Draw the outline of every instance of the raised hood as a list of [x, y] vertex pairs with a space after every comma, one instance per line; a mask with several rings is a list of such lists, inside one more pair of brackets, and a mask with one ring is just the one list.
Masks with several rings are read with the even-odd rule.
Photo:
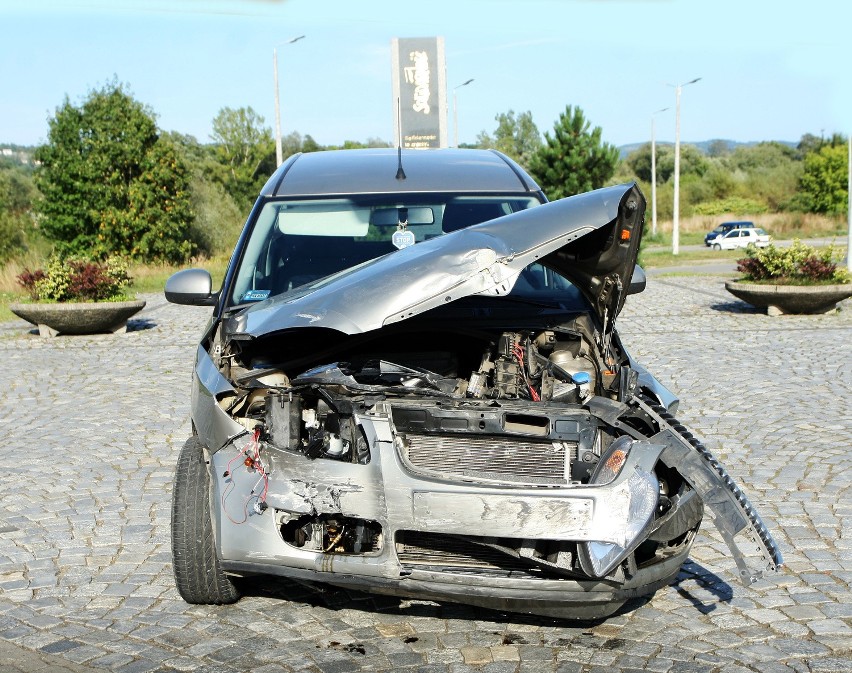
[[257, 337], [283, 330], [301, 327], [322, 327], [350, 334], [362, 333], [410, 318], [435, 307], [475, 294], [499, 296], [509, 293], [523, 268], [540, 261], [569, 279], [585, 294], [603, 323], [611, 323], [623, 305], [636, 261], [643, 223], [645, 200], [637, 186], [633, 183], [600, 189], [528, 209], [413, 245], [359, 266], [254, 305], [229, 319], [225, 330], [231, 337]]

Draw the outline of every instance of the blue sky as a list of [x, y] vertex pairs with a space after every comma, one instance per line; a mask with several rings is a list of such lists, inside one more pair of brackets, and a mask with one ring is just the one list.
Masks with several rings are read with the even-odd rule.
[[579, 105], [608, 142], [618, 145], [649, 140], [652, 112], [669, 105], [670, 110], [657, 116], [657, 140], [674, 140], [674, 84], [701, 77], [701, 81], [682, 90], [681, 137], [685, 142], [719, 138], [738, 140], [798, 140], [803, 133], [852, 132], [852, 40], [852, 3], [821, 0], [451, 0], [91, 0], [0, 0], [0, 143], [36, 144], [46, 140], [47, 120], [67, 94], [74, 103], [115, 76], [157, 114], [160, 128], [191, 134], [208, 143], [212, 119], [222, 107], [252, 106], [274, 128], [272, 53], [275, 46], [304, 33], [305, 39], [279, 48], [283, 131], [310, 134], [321, 144], [338, 144], [346, 140], [393, 139], [390, 45], [392, 37], [444, 36], [449, 88], [473, 77], [475, 82], [458, 91], [460, 142], [472, 142], [481, 130], [493, 131], [497, 112], [530, 110], [540, 130], [549, 130], [567, 104]]

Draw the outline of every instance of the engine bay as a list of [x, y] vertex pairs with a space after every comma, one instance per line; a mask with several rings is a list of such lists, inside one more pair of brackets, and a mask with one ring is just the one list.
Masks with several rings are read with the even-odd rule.
[[[381, 330], [367, 335], [347, 336], [325, 330], [273, 335], [253, 341], [231, 340], [219, 360], [221, 372], [234, 384], [234, 392], [220, 397], [219, 404], [236, 421], [273, 447], [298, 452], [309, 458], [323, 458], [365, 464], [370, 460], [369, 447], [353, 421], [353, 413], [387, 399], [475, 400], [486, 404], [493, 401], [532, 405], [581, 405], [596, 394], [619, 400], [635, 387], [636, 375], [627, 365], [618, 343], [607, 343], [605, 356], [600, 337], [587, 314], [545, 329], [488, 330], [459, 327], [450, 329], [414, 328]], [[535, 420], [519, 415], [515, 431], [535, 435], [540, 433]], [[303, 355], [305, 342], [310, 344], [310, 356]]]

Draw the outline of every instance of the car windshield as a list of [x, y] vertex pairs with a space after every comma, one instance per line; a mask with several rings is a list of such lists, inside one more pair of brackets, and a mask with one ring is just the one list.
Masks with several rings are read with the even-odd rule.
[[340, 198], [271, 200], [264, 204], [256, 218], [231, 287], [228, 303], [235, 305], [259, 301], [287, 292], [394, 251], [407, 244], [413, 244], [463, 228], [538, 205], [537, 198], [526, 195], [489, 196], [392, 194]]

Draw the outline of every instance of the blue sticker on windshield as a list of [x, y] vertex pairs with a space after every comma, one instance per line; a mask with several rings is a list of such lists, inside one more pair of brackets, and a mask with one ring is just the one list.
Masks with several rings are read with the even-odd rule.
[[243, 294], [241, 301], [245, 302], [252, 301], [262, 301], [268, 298], [271, 292], [270, 290], [249, 290]]

